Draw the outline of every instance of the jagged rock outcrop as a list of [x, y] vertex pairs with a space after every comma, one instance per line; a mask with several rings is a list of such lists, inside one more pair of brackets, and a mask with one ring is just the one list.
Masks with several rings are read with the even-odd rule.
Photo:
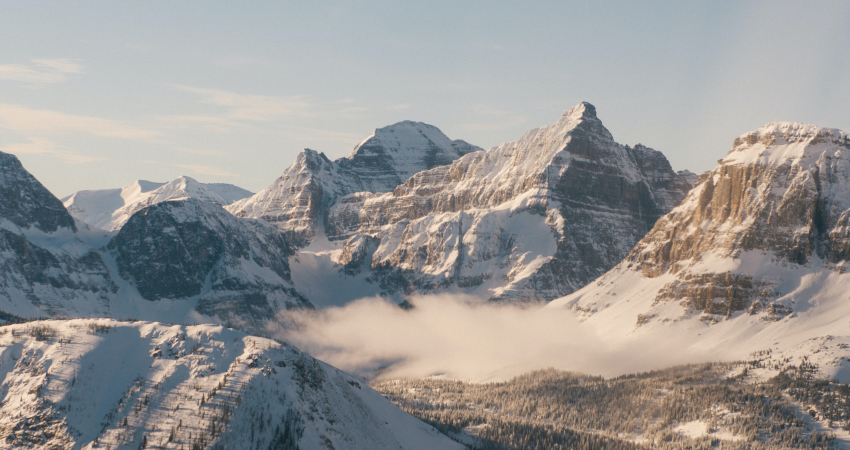
[[201, 183], [190, 177], [182, 176], [167, 183], [158, 183], [141, 180], [119, 189], [87, 190], [77, 192], [63, 199], [63, 204], [74, 218], [94, 227], [108, 231], [118, 231], [134, 213], [149, 206], [163, 201], [187, 198], [194, 198], [222, 205], [226, 205], [253, 195], [253, 193], [233, 185], [222, 183]]
[[460, 140], [451, 140], [435, 127], [424, 123], [407, 121], [378, 129], [357, 146], [349, 157], [331, 161], [324, 154], [308, 149], [302, 151], [291, 166], [268, 188], [251, 197], [234, 203], [226, 208], [238, 217], [261, 218], [275, 225], [286, 233], [293, 243], [299, 246], [307, 245], [316, 235], [317, 226], [324, 221], [324, 213], [339, 197], [356, 192], [388, 192], [418, 172], [449, 163], [464, 155], [481, 149]]
[[566, 112], [556, 124], [530, 131], [518, 141], [464, 156], [451, 164], [420, 172], [387, 194], [360, 192], [339, 198], [329, 210], [325, 231], [330, 240], [377, 238], [381, 241], [371, 258], [372, 279], [388, 294], [410, 294], [456, 288], [494, 299], [517, 300], [551, 300], [577, 289], [617, 264], [660, 217], [677, 205], [691, 187], [683, 176], [676, 174], [661, 153], [638, 144], [634, 148], [618, 144], [596, 115], [595, 107], [584, 102]]
[[[847, 282], [844, 275], [850, 254], [850, 139], [843, 131], [798, 123], [776, 122], [738, 137], [728, 155], [712, 170], [702, 175], [683, 203], [658, 221], [655, 226], [634, 248], [620, 266], [581, 291], [555, 303], [573, 306], [585, 311], [610, 303], [614, 294], [632, 288], [642, 292], [636, 300], [646, 302], [644, 314], [673, 321], [682, 313], [666, 307], [670, 301], [680, 302], [685, 310], [729, 319], [739, 313], [766, 314], [763, 319], [776, 320], [814, 304], [831, 302], [838, 287]], [[821, 285], [811, 280], [830, 279]]]

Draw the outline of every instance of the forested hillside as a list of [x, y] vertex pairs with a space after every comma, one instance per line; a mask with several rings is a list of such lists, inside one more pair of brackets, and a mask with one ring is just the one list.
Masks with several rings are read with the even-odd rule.
[[530, 373], [505, 382], [477, 384], [439, 379], [392, 380], [376, 383], [373, 387], [406, 411], [475, 449], [709, 449], [807, 449], [844, 448], [850, 427], [850, 386], [827, 381], [814, 376], [816, 367], [806, 362], [785, 368], [772, 378], [762, 381], [752, 375], [752, 369], [764, 366], [768, 358], [757, 358], [747, 363], [722, 363], [680, 366], [663, 370], [608, 379], [549, 369]]

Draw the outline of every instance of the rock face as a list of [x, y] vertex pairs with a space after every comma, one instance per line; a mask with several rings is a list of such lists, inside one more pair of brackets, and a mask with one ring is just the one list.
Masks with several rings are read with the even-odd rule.
[[[491, 150], [467, 154], [450, 164], [422, 171], [386, 194], [363, 192], [341, 196], [329, 209], [324, 230], [330, 240], [349, 240], [343, 254], [367, 256], [367, 251], [352, 251], [370, 242], [375, 246], [370, 265], [371, 278], [388, 295], [403, 295], [452, 289], [500, 300], [550, 300], [574, 291], [616, 265], [659, 218], [678, 204], [690, 188], [686, 178], [675, 173], [661, 153], [638, 144], [634, 148], [618, 144], [596, 116], [595, 107], [583, 102], [565, 113], [555, 125], [529, 131], [518, 141], [497, 146]], [[349, 269], [353, 262], [345, 257]]]
[[273, 318], [277, 311], [294, 307], [310, 307], [310, 303], [292, 289], [288, 260], [291, 250], [281, 232], [262, 222], [234, 217], [217, 204], [197, 199], [188, 199], [157, 203], [133, 215], [120, 231], [109, 243], [108, 248], [114, 255], [120, 275], [125, 279], [130, 280], [144, 298], [150, 300], [187, 298], [201, 296], [197, 307], [199, 312], [237, 323], [241, 320], [248, 320], [257, 324]]
[[[581, 291], [556, 303], [590, 311], [610, 303], [615, 310], [620, 303], [611, 294], [632, 287], [642, 291], [642, 316], [674, 321], [688, 311], [703, 315], [711, 321], [730, 319], [746, 312], [768, 320], [778, 320], [795, 311], [803, 311], [813, 303], [833, 301], [835, 287], [847, 282], [844, 273], [850, 253], [850, 138], [843, 131], [796, 123], [777, 122], [736, 138], [732, 149], [716, 168], [702, 175], [683, 203], [658, 221], [653, 229], [639, 242], [620, 266]], [[667, 306], [673, 300], [685, 308], [677, 311]], [[820, 285], [812, 280], [826, 278], [832, 281]]]
[[149, 206], [163, 201], [187, 198], [194, 198], [222, 205], [226, 205], [253, 195], [253, 193], [233, 185], [221, 183], [201, 183], [189, 177], [182, 176], [167, 183], [158, 183], [140, 180], [120, 189], [92, 190], [80, 191], [63, 199], [63, 204], [74, 218], [94, 227], [108, 231], [118, 231], [134, 213]]
[[159, 448], [168, 449], [217, 448], [240, 449], [324, 449], [353, 450], [392, 449], [422, 450], [431, 449], [459, 450], [465, 448], [423, 422], [403, 412], [363, 382], [285, 344], [210, 325], [180, 326], [146, 322], [127, 323], [103, 319], [95, 320], [44, 321], [2, 327], [0, 334], [0, 406], [0, 449]]
[[481, 149], [460, 140], [452, 141], [434, 126], [418, 122], [406, 121], [378, 129], [357, 146], [349, 157], [331, 161], [322, 153], [306, 149], [298, 155], [295, 162], [268, 188], [251, 197], [234, 203], [226, 208], [238, 217], [261, 218], [276, 225], [298, 246], [306, 246], [316, 235], [317, 226], [324, 221], [324, 213], [339, 197], [356, 192], [388, 192], [418, 172], [449, 163], [464, 155]]
[[850, 256], [850, 237], [847, 226], [850, 207], [850, 168], [848, 152], [850, 145], [846, 134], [841, 131], [794, 123], [773, 123], [737, 138], [728, 156], [720, 162], [719, 166], [704, 176], [696, 189], [691, 193], [687, 207], [678, 209], [660, 221], [657, 227], [636, 248], [629, 259], [640, 264], [646, 273], [652, 275], [675, 269], [679, 262], [691, 260], [711, 251], [725, 257], [732, 257], [743, 251], [756, 250], [771, 251], [779, 258], [790, 263], [806, 264], [813, 256], [836, 264]]

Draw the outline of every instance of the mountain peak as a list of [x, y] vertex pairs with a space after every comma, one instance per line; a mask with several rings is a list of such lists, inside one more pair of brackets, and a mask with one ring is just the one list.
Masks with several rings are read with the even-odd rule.
[[587, 102], [583, 101], [563, 113], [563, 117], [568, 117], [575, 120], [584, 119], [589, 119], [598, 120], [596, 114], [596, 110], [595, 106]]
[[412, 151], [418, 153], [427, 148], [435, 146], [446, 149], [451, 149], [454, 142], [437, 127], [421, 122], [407, 120], [377, 129], [355, 147], [349, 158], [366, 157], [384, 155], [386, 151], [377, 150], [386, 150], [393, 153], [406, 153]]
[[24, 168], [16, 156], [8, 153], [0, 152], [0, 220], [5, 219], [24, 229], [33, 226], [45, 232], [52, 232], [61, 227], [77, 230], [73, 218], [68, 214], [61, 201], [54, 196], [34, 177]]

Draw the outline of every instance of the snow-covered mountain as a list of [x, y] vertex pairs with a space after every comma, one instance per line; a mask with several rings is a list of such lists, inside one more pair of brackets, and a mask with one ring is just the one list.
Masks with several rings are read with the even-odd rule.
[[275, 448], [280, 449], [460, 449], [464, 447], [397, 408], [363, 382], [284, 344], [212, 325], [184, 326], [144, 322], [119, 322], [103, 319], [93, 320], [42, 321], [0, 327], [0, 448], [119, 449], [159, 448], [164, 449], [218, 448], [237, 449]]
[[4, 316], [41, 317], [83, 317], [98, 316], [191, 322], [216, 321], [258, 331], [280, 311], [293, 308], [311, 308], [312, 304], [295, 290], [291, 282], [288, 259], [293, 250], [280, 231], [262, 221], [233, 217], [214, 198], [193, 196], [212, 192], [193, 180], [179, 180], [148, 191], [164, 193], [167, 186], [176, 187], [170, 191], [188, 193], [179, 200], [168, 200], [149, 195], [152, 204], [132, 214], [118, 233], [94, 229], [83, 223], [77, 225], [59, 201], [25, 170], [14, 156], [0, 152], [2, 198], [0, 214], [0, 310]]
[[295, 161], [271, 186], [249, 198], [235, 202], [226, 209], [240, 217], [261, 218], [279, 227], [299, 246], [307, 245], [315, 237], [317, 230], [324, 220], [324, 214], [337, 198], [356, 192], [389, 192], [418, 172], [449, 163], [464, 155], [481, 149], [460, 140], [451, 140], [436, 127], [420, 122], [403, 121], [377, 130], [356, 146], [350, 156], [331, 161], [322, 153], [305, 148], [297, 157]]
[[228, 205], [238, 200], [250, 197], [253, 193], [233, 185], [221, 183], [201, 183], [189, 177], [182, 176], [167, 183], [159, 183], [141, 180], [119, 189], [87, 190], [77, 192], [61, 200], [73, 217], [92, 226], [109, 231], [118, 231], [134, 213], [146, 207], [163, 201], [187, 198], [194, 198], [212, 202], [222, 205]]
[[371, 285], [376, 294], [396, 296], [452, 290], [491, 299], [510, 300], [550, 300], [574, 291], [620, 262], [658, 219], [678, 204], [690, 188], [686, 177], [675, 173], [661, 153], [638, 144], [634, 148], [616, 143], [596, 115], [595, 107], [583, 102], [566, 112], [554, 125], [529, 131], [520, 140], [463, 156], [452, 163], [418, 173], [389, 193], [358, 192], [338, 197], [328, 209], [324, 232], [330, 242], [345, 242], [342, 246], [315, 245], [302, 250], [292, 263], [295, 282], [320, 305], [330, 296], [309, 275], [325, 269], [322, 279], [331, 280], [337, 272], [350, 278], [362, 293]]
[[581, 290], [550, 303], [549, 307], [568, 307], [577, 310], [609, 337], [637, 334], [676, 334], [681, 338], [700, 336], [698, 345], [742, 350], [763, 348], [774, 344], [793, 345], [810, 338], [828, 335], [847, 335], [846, 317], [850, 316], [850, 274], [846, 274], [850, 253], [850, 138], [843, 131], [798, 123], [775, 122], [735, 139], [732, 149], [714, 170], [702, 175], [683, 203], [658, 221], [621, 264]]

